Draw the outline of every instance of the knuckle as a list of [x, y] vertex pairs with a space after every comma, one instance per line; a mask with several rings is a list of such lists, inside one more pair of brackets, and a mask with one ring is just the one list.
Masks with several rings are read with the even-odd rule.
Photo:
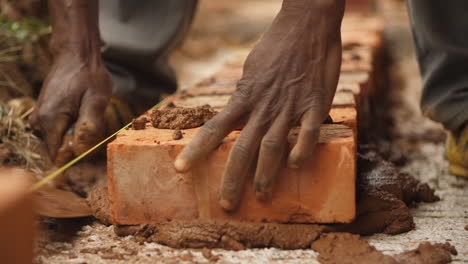
[[247, 146], [240, 142], [238, 142], [238, 143], [234, 145], [232, 152], [233, 153], [233, 157], [236, 156], [240, 159], [246, 159], [248, 158], [250, 153], [248, 148], [247, 147]]
[[255, 179], [255, 190], [258, 191], [262, 192], [268, 189], [272, 184], [272, 174], [269, 174], [265, 176], [267, 177], [261, 177], [257, 179]]
[[269, 152], [273, 153], [277, 153], [281, 151], [282, 150], [282, 146], [283, 144], [277, 139], [265, 137], [262, 141], [261, 146], [263, 150]]
[[233, 178], [229, 178], [224, 180], [223, 189], [223, 193], [225, 194], [229, 194], [236, 193], [238, 188], [238, 184], [237, 183]]
[[88, 107], [96, 112], [100, 113], [104, 113], [107, 106], [108, 106], [110, 97], [102, 95], [98, 95], [91, 98], [85, 98], [83, 99], [88, 101], [85, 102], [85, 101], [82, 102], [82, 107], [84, 106]]
[[206, 122], [200, 132], [204, 135], [207, 136], [211, 136], [209, 137], [216, 135], [219, 130], [219, 127], [216, 121], [212, 119], [207, 122]]
[[311, 154], [311, 150], [307, 148], [304, 148], [300, 150], [296, 153], [294, 161], [300, 165], [301, 165], [306, 158]]
[[251, 94], [252, 96], [252, 91], [249, 84], [247, 84], [247, 81], [242, 80], [238, 82], [237, 88], [233, 95], [233, 98], [236, 98], [245, 100], [246, 98], [250, 98]]
[[320, 127], [318, 126], [302, 126], [300, 131], [309, 137], [315, 137], [319, 136], [320, 131]]
[[101, 106], [104, 105], [104, 106], [108, 104], [110, 97], [108, 95], [104, 94], [99, 94], [95, 96], [94, 99], [96, 103], [97, 104]]
[[38, 124], [39, 126], [38, 121], [37, 113], [36, 111], [34, 112], [30, 115], [28, 119], [29, 123], [33, 128], [37, 129]]
[[39, 123], [46, 123], [53, 119], [53, 112], [45, 108], [41, 108], [37, 111], [36, 116], [36, 121]]

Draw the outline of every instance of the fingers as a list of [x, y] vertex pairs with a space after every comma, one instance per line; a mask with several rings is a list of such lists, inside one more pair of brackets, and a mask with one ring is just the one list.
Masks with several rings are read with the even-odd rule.
[[288, 162], [288, 168], [298, 168], [305, 162], [309, 160], [313, 153], [314, 149], [319, 137], [320, 131], [320, 126], [323, 118], [319, 115], [317, 111], [312, 110], [308, 110], [304, 115], [302, 119], [301, 127], [296, 145], [295, 145], [289, 155]]
[[269, 200], [271, 198], [274, 181], [282, 167], [283, 167], [285, 163], [287, 140], [290, 125], [289, 118], [289, 112], [285, 111], [276, 119], [262, 140], [261, 143], [258, 161], [254, 181], [254, 191], [257, 199], [263, 201]]
[[72, 128], [67, 131], [65, 136], [63, 138], [62, 145], [58, 150], [57, 155], [55, 159], [54, 165], [57, 167], [61, 167], [74, 158], [74, 154], [72, 149], [73, 145], [73, 128]]
[[33, 128], [42, 132], [44, 138], [46, 143], [49, 154], [54, 161], [57, 155], [58, 150], [62, 144], [62, 138], [69, 126], [72, 118], [68, 115], [63, 113], [53, 113], [53, 111], [47, 111], [41, 110], [34, 113], [34, 115], [30, 117], [30, 122]]
[[177, 171], [182, 172], [186, 172], [198, 161], [216, 148], [227, 134], [236, 128], [242, 115], [245, 113], [245, 109], [239, 105], [235, 104], [229, 104], [225, 109], [214, 117], [203, 126], [194, 138], [182, 151], [177, 158], [174, 164]]
[[92, 95], [86, 93], [82, 100], [78, 119], [75, 126], [72, 149], [75, 155], [78, 156], [95, 145], [104, 138], [106, 132], [105, 129], [105, 110], [109, 100], [108, 96], [94, 94]]
[[242, 193], [245, 180], [253, 161], [257, 154], [261, 139], [265, 132], [259, 119], [260, 118], [254, 118], [249, 120], [249, 121], [231, 150], [228, 160], [226, 168], [223, 175], [220, 193], [220, 206], [227, 211], [234, 210], [239, 202], [241, 194]]
[[40, 131], [40, 124], [38, 118], [38, 112], [36, 108], [30, 116], [29, 116], [28, 120], [30, 125], [33, 130]]

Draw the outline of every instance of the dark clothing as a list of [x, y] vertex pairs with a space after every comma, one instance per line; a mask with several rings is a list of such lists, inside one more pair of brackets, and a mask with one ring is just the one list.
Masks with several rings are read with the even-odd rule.
[[99, 11], [99, 23], [101, 38], [104, 43], [102, 50], [103, 58], [108, 69], [111, 73], [114, 84], [114, 96], [121, 98], [133, 105], [137, 104], [143, 107], [149, 107], [155, 104], [159, 99], [160, 94], [164, 92], [171, 93], [175, 91], [177, 87], [176, 77], [174, 72], [168, 63], [168, 57], [171, 50], [178, 45], [186, 34], [192, 21], [197, 5], [197, 0], [173, 0], [167, 1], [145, 0], [100, 0]]
[[421, 102], [421, 107], [424, 114], [434, 120], [440, 122], [449, 130], [456, 134], [468, 124], [468, 1], [464, 0], [436, 1], [426, 0], [408, 0], [409, 12], [412, 24], [418, 60], [424, 83], [424, 87]]

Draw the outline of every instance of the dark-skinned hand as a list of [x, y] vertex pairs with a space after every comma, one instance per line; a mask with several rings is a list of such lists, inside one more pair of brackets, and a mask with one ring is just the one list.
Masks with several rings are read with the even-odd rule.
[[[59, 56], [55, 61], [42, 89], [36, 108], [30, 119], [32, 126], [41, 132], [45, 139], [51, 156], [58, 166], [62, 165], [73, 157], [56, 156], [60, 149], [71, 149], [74, 155], [79, 155], [97, 143], [105, 136], [105, 130], [104, 113], [111, 93], [112, 85], [109, 74], [102, 64], [82, 59], [71, 52]], [[65, 134], [72, 124], [75, 124], [73, 136], [73, 140], [63, 140]], [[62, 146], [63, 142], [69, 145], [72, 141], [73, 146]]]
[[[52, 20], [53, 35], [51, 41], [51, 52], [54, 56], [54, 63], [44, 83], [34, 112], [29, 119], [32, 127], [41, 132], [45, 140], [50, 154], [56, 166], [61, 166], [75, 156], [81, 154], [100, 141], [105, 136], [105, 128], [104, 115], [112, 90], [110, 75], [101, 60], [98, 21], [98, 1], [79, 0], [59, 1], [49, 0], [48, 5]], [[74, 125], [74, 131], [64, 138], [65, 133]]]
[[[272, 195], [274, 179], [282, 167], [298, 168], [310, 159], [319, 136], [320, 126], [328, 115], [337, 85], [341, 62], [341, 44], [340, 29], [344, 8], [344, 0], [284, 0], [282, 9], [271, 27], [249, 55], [245, 63], [243, 77], [238, 83], [237, 91], [233, 95], [225, 109], [204, 125], [196, 136], [183, 150], [175, 162], [175, 168], [180, 172], [186, 172], [218, 146], [226, 135], [240, 125], [246, 124], [230, 153], [220, 189], [220, 205], [226, 210], [234, 210], [240, 201], [245, 179], [248, 175], [251, 167], [256, 165], [254, 180], [254, 190], [258, 200], [268, 200]], [[297, 143], [289, 153], [287, 137], [291, 128], [300, 124], [301, 126]]]

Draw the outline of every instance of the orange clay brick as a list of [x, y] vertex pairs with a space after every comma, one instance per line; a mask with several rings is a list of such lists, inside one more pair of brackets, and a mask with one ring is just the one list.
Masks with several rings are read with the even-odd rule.
[[0, 169], [0, 233], [2, 238], [0, 240], [0, 263], [17, 263], [21, 264], [32, 263], [33, 253], [34, 219], [32, 194], [29, 190], [29, 183], [25, 174], [22, 170], [16, 169]]
[[[355, 214], [355, 182], [356, 172], [355, 163], [356, 147], [353, 129], [343, 125], [322, 125], [320, 139], [312, 159], [306, 166], [296, 170], [284, 168], [277, 179], [272, 200], [266, 203], [257, 201], [254, 196], [251, 177], [247, 180], [239, 209], [232, 213], [226, 213], [218, 206], [218, 190], [229, 152], [240, 132], [236, 131], [232, 132], [217, 149], [198, 164], [191, 172], [184, 174], [177, 173], [173, 166], [174, 159], [182, 149], [194, 136], [199, 129], [183, 130], [184, 136], [181, 140], [172, 140], [173, 130], [149, 128], [142, 130], [128, 130], [119, 135], [115, 141], [108, 145], [108, 166], [109, 196], [111, 203], [112, 218], [115, 223], [125, 225], [158, 222], [169, 220], [212, 219], [226, 219], [257, 222], [306, 223], [340, 223], [353, 221]], [[290, 133], [289, 140], [291, 148], [295, 143], [297, 136], [297, 128]]]

